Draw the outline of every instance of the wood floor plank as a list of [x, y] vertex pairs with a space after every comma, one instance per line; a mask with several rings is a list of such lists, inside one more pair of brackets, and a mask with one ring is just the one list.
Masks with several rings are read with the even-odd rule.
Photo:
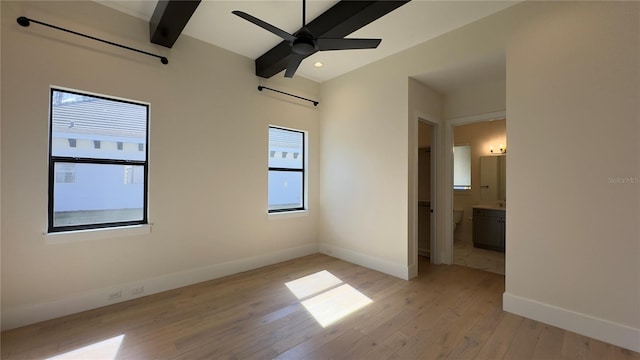
[[497, 325], [497, 327], [492, 330], [489, 336], [481, 347], [475, 359], [482, 360], [489, 360], [502, 359], [513, 340], [516, 330], [524, 320], [522, 317], [515, 315], [503, 312], [500, 320]]
[[422, 359], [445, 359], [449, 357], [456, 344], [463, 339], [470, 330], [482, 317], [487, 308], [487, 303], [492, 303], [490, 300], [495, 298], [495, 294], [503, 289], [503, 285], [493, 281], [489, 282], [481, 282], [472, 294], [466, 298], [469, 301], [460, 302], [459, 306], [442, 318], [440, 320], [441, 324], [436, 327], [444, 330], [430, 336], [425, 350], [420, 357]]
[[[491, 286], [486, 277], [474, 283], [466, 284], [454, 300], [446, 302], [447, 306], [441, 307], [436, 303], [433, 309], [434, 316], [431, 323], [421, 329], [417, 336], [417, 341], [413, 341], [411, 346], [407, 346], [403, 351], [397, 354], [404, 358], [437, 358], [446, 357], [453, 345], [463, 336], [465, 331], [472, 326], [481, 314], [481, 310], [485, 305], [485, 296], [493, 292], [487, 292], [487, 286]], [[496, 283], [492, 284], [496, 289], [501, 288], [501, 284]]]
[[[317, 254], [250, 271], [173, 290], [4, 332], [0, 335], [2, 359], [45, 359], [123, 335], [116, 359], [125, 359], [385, 359], [603, 359], [640, 360], [640, 354], [502, 311], [503, 276], [457, 266], [431, 265], [422, 257], [419, 264], [420, 275], [408, 282], [334, 258]], [[298, 299], [284, 283], [324, 270], [331, 273], [353, 289], [372, 300], [370, 304], [325, 327], [301, 304], [306, 298]]]
[[489, 299], [487, 311], [483, 314], [455, 345], [454, 345], [449, 357], [453, 359], [471, 359], [475, 358], [494, 330], [502, 320], [506, 313], [502, 310], [501, 295], [494, 295], [494, 297]]
[[539, 340], [544, 324], [538, 322], [530, 319], [524, 319], [516, 331], [514, 338], [506, 352], [504, 357], [507, 359], [523, 359], [521, 360], [533, 359], [533, 354]]
[[341, 334], [330, 341], [308, 353], [303, 359], [306, 360], [341, 359], [349, 359], [353, 354], [351, 351], [361, 342], [364, 342], [365, 346], [373, 343], [364, 335], [356, 329], [349, 329], [349, 330]]
[[564, 340], [565, 331], [550, 325], [543, 324], [539, 338], [532, 355], [532, 359], [551, 359], [561, 352]]
[[610, 360], [623, 359], [631, 359], [636, 360], [640, 359], [640, 353], [635, 352], [612, 345], [571, 332], [565, 330], [560, 355], [560, 359], [582, 359], [593, 360], [606, 359]]
[[588, 338], [578, 334], [574, 333], [565, 333], [564, 338], [563, 344], [560, 355], [562, 359], [587, 359], [590, 351], [589, 340]]
[[406, 336], [400, 332], [395, 332], [385, 339], [374, 348], [370, 349], [370, 351], [361, 355], [360, 359], [377, 360], [390, 359], [394, 357], [402, 348], [408, 344], [408, 340]]

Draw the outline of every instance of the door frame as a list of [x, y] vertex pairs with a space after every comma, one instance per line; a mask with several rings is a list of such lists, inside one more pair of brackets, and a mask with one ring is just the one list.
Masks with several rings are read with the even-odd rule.
[[440, 155], [441, 133], [441, 120], [422, 113], [416, 113], [412, 122], [413, 132], [413, 145], [411, 150], [413, 154], [412, 165], [413, 172], [411, 182], [412, 186], [410, 193], [414, 194], [409, 198], [410, 214], [409, 236], [413, 240], [409, 242], [410, 247], [409, 269], [410, 269], [408, 278], [412, 278], [418, 275], [418, 175], [419, 157], [418, 130], [420, 122], [426, 123], [432, 127], [431, 138], [431, 197], [430, 201], [432, 210], [430, 235], [432, 240], [430, 243], [430, 257], [432, 263], [439, 263], [438, 255], [440, 246], [438, 241], [434, 241], [437, 237], [439, 227], [438, 224], [441, 217], [438, 205], [439, 194], [438, 190], [441, 183], [439, 177], [442, 167], [442, 160]]

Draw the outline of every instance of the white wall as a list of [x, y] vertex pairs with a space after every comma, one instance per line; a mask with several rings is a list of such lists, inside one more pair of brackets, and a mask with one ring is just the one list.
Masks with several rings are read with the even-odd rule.
[[[91, 2], [3, 2], [2, 7], [2, 212], [2, 326], [6, 328], [107, 304], [107, 295], [115, 289], [123, 289], [122, 301], [131, 298], [130, 286], [142, 284], [147, 294], [317, 252], [319, 109], [310, 104], [266, 92], [258, 93], [253, 61], [183, 35], [171, 50], [149, 44], [148, 23]], [[150, 234], [128, 233], [113, 239], [114, 232], [106, 232], [105, 239], [89, 241], [83, 235], [63, 244], [45, 235], [47, 216], [47, 169], [48, 101], [50, 84], [148, 102], [151, 106], [150, 133], [149, 216], [153, 226]], [[309, 131], [309, 212], [298, 217], [267, 215], [267, 140], [269, 123]], [[22, 15], [168, 56], [170, 63], [165, 66], [156, 59], [88, 40], [33, 24], [28, 28], [20, 27], [14, 20]], [[319, 98], [319, 84], [298, 77], [290, 82], [275, 78], [263, 84], [311, 98]]]
[[[516, 29], [507, 47], [507, 135], [509, 142], [509, 164], [507, 168], [507, 196], [508, 200], [505, 309], [581, 332], [640, 351], [640, 138], [638, 132], [640, 113], [638, 107], [640, 76], [639, 68], [640, 3], [564, 2], [522, 6], [527, 15]], [[610, 183], [610, 178], [625, 178], [622, 184]], [[588, 328], [585, 317], [592, 317], [593, 321]]]
[[[323, 103], [321, 137], [321, 165], [320, 178], [321, 186], [320, 205], [321, 212], [320, 245], [321, 251], [381, 270], [402, 277], [407, 277], [407, 195], [408, 191], [406, 177], [402, 175], [408, 167], [407, 150], [407, 79], [395, 76], [386, 76], [383, 71], [376, 76], [392, 87], [371, 87], [371, 83], [360, 79], [359, 73], [348, 74], [330, 82], [322, 88]], [[378, 108], [369, 104], [385, 104]]]
[[[405, 256], [411, 242], [409, 205], [414, 166], [408, 140], [415, 129], [406, 126], [408, 92], [403, 78], [507, 50], [507, 81], [506, 102], [510, 159], [507, 177], [509, 208], [507, 228], [508, 240], [505, 309], [639, 351], [640, 321], [640, 281], [639, 184], [607, 185], [608, 176], [639, 177], [638, 124], [638, 3], [580, 2], [526, 2], [321, 85], [326, 107], [322, 113], [320, 236], [321, 250], [347, 249], [340, 254], [384, 270], [384, 263], [394, 270], [410, 267], [410, 259]], [[446, 230], [451, 224], [443, 221], [437, 225]]]

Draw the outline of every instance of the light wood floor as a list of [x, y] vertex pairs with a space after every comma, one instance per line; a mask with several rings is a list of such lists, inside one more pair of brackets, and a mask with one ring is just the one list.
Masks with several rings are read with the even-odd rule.
[[[420, 265], [420, 277], [410, 281], [404, 281], [336, 259], [318, 254], [244, 273], [4, 332], [1, 336], [2, 359], [45, 359], [112, 338], [123, 335], [116, 359], [435, 359], [439, 358], [460, 359], [640, 359], [640, 354], [502, 311], [501, 297], [504, 290], [504, 276], [454, 265], [430, 265], [422, 258]], [[284, 284], [288, 282], [325, 269], [374, 301], [362, 309], [325, 328], [318, 323]]]

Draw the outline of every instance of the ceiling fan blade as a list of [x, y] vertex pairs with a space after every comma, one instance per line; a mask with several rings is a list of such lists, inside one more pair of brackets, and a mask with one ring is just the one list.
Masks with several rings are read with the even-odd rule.
[[289, 57], [289, 59], [285, 73], [285, 77], [290, 78], [292, 78], [300, 64], [305, 57], [305, 55], [303, 55], [295, 53], [291, 53]]
[[297, 38], [291, 34], [270, 24], [263, 21], [253, 16], [241, 11], [236, 10], [231, 12], [232, 13], [260, 27], [288, 41], [293, 41]]
[[362, 49], [370, 49], [377, 48], [380, 43], [381, 43], [382, 39], [366, 39], [344, 38], [330, 39], [324, 38], [320, 38], [316, 40], [317, 50], [321, 51], [330, 50]]

